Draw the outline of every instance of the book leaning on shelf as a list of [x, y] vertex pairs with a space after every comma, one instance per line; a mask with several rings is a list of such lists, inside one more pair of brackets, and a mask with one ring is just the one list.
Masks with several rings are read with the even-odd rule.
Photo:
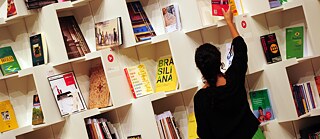
[[5, 47], [0, 48], [0, 68], [3, 75], [4, 76], [11, 74], [16, 73], [21, 70], [20, 66], [11, 47], [9, 46]]
[[128, 2], [127, 5], [128, 10], [135, 37], [136, 42], [139, 42], [148, 40], [152, 39], [150, 38], [157, 35], [156, 34], [145, 12], [140, 1], [136, 1], [132, 2]]
[[57, 103], [61, 116], [65, 116], [82, 111], [87, 110], [87, 107], [79, 87], [76, 79], [73, 72], [68, 72], [66, 73], [65, 73], [48, 77], [48, 80], [52, 90], [52, 92]]
[[243, 7], [242, 5], [242, 1], [240, 0], [211, 0], [212, 10], [212, 15], [215, 16], [223, 16], [222, 7], [226, 12], [230, 7], [231, 9], [231, 10], [234, 16], [236, 16], [244, 13]]
[[167, 111], [159, 115], [156, 115], [156, 121], [158, 128], [158, 129], [161, 139], [181, 139], [180, 133], [178, 127], [175, 122], [174, 120], [175, 120], [170, 111]]
[[294, 58], [302, 58], [304, 53], [304, 28], [303, 26], [299, 26], [299, 27], [286, 28], [286, 57], [287, 59]]
[[260, 122], [261, 123], [269, 121], [274, 119], [274, 115], [271, 104], [270, 102], [268, 89], [261, 89], [263, 90], [250, 91], [250, 97], [252, 105], [253, 111], [253, 112], [256, 117]]
[[17, 10], [15, 4], [15, 0], [6, 0], [7, 2], [7, 18], [8, 18], [12, 16], [17, 15]]
[[43, 124], [44, 122], [44, 118], [41, 105], [40, 102], [39, 96], [38, 95], [34, 95], [33, 98], [33, 103], [32, 118], [32, 125], [36, 125]]
[[31, 10], [29, 9], [34, 9], [43, 8], [41, 7], [51, 4], [56, 3], [59, 1], [55, 0], [25, 0], [25, 1], [27, 8], [27, 9]]
[[94, 67], [93, 66], [90, 70], [90, 79], [89, 98], [89, 109], [98, 108], [102, 108], [110, 106], [112, 106], [111, 97], [110, 98], [110, 93], [105, 75], [102, 64]]
[[280, 50], [276, 37], [275, 33], [271, 33], [273, 34], [263, 35], [265, 36], [260, 36], [260, 39], [265, 56], [268, 64], [275, 63], [281, 61], [282, 61], [281, 54], [280, 55]]
[[161, 58], [158, 61], [157, 71], [156, 82], [156, 92], [166, 92], [176, 90], [178, 87], [178, 80], [175, 67], [172, 56], [169, 56]]
[[84, 54], [90, 53], [90, 50], [82, 33], [74, 16], [68, 16], [64, 17], [59, 17], [59, 22], [65, 45], [67, 52], [68, 58], [71, 59], [81, 57], [86, 55]]
[[0, 121], [0, 131], [1, 133], [7, 131], [12, 130], [18, 128], [18, 125], [15, 114], [13, 107], [9, 100], [4, 101], [0, 102], [0, 112], [1, 116]]
[[122, 34], [121, 17], [117, 17], [117, 18], [101, 22], [99, 22], [95, 24], [96, 42], [96, 49], [99, 50], [111, 47], [118, 46], [122, 45]]
[[33, 66], [39, 66], [37, 65], [47, 64], [48, 62], [48, 55], [46, 42], [45, 38], [43, 34], [37, 34], [30, 36], [30, 40], [31, 50], [32, 60]]
[[154, 93], [150, 80], [147, 70], [144, 64], [138, 64], [140, 65], [125, 68], [124, 71], [126, 75], [130, 88], [130, 89], [133, 94], [134, 98], [141, 97], [150, 94]]
[[177, 4], [174, 4], [170, 5], [166, 7], [162, 8], [162, 14], [164, 22], [165, 28], [166, 33], [172, 32], [174, 31], [181, 30], [181, 23], [179, 9]]
[[120, 139], [118, 132], [114, 125], [106, 119], [104, 118], [87, 118], [89, 119], [85, 119], [86, 126], [87, 132], [89, 139]]
[[293, 97], [295, 104], [298, 117], [309, 112], [313, 109], [316, 109], [317, 107], [314, 97], [315, 97], [313, 88], [311, 82], [306, 82], [304, 83], [296, 84], [292, 85], [292, 91]]

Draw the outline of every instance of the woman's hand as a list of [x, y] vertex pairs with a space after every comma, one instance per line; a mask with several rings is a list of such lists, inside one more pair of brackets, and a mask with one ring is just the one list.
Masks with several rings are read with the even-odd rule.
[[224, 18], [229, 25], [230, 23], [233, 24], [233, 14], [231, 10], [231, 7], [229, 7], [228, 11], [225, 11], [222, 7], [222, 13], [223, 11]]

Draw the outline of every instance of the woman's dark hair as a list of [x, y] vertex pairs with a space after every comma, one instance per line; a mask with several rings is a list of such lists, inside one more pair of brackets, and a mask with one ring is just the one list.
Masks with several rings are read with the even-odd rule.
[[217, 76], [222, 73], [220, 69], [222, 64], [221, 61], [221, 54], [217, 47], [208, 43], [206, 43], [197, 48], [195, 54], [195, 59], [196, 65], [202, 74], [205, 80], [212, 86], [216, 86], [217, 80]]

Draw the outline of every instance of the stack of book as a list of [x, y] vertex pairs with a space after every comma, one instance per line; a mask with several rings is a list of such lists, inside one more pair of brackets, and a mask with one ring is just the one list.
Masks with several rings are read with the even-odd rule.
[[300, 116], [309, 112], [317, 107], [315, 103], [315, 99], [314, 99], [312, 86], [310, 82], [305, 82], [307, 83], [297, 84], [293, 85], [292, 87], [292, 91], [294, 99], [297, 112], [298, 116]]
[[181, 137], [179, 133], [179, 129], [178, 129], [171, 112], [169, 111], [167, 111], [159, 115], [156, 115], [156, 119], [159, 132], [161, 139], [181, 139]]
[[86, 122], [86, 127], [89, 139], [119, 139], [119, 136], [117, 130], [107, 119], [103, 118], [95, 119], [97, 118], [89, 118], [85, 120]]

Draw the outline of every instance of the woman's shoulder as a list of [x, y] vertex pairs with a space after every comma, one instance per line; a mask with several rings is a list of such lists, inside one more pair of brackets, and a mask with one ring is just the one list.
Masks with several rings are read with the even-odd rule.
[[194, 97], [194, 101], [196, 101], [200, 100], [200, 101], [204, 99], [209, 97], [209, 88], [200, 88], [202, 89], [198, 90]]

